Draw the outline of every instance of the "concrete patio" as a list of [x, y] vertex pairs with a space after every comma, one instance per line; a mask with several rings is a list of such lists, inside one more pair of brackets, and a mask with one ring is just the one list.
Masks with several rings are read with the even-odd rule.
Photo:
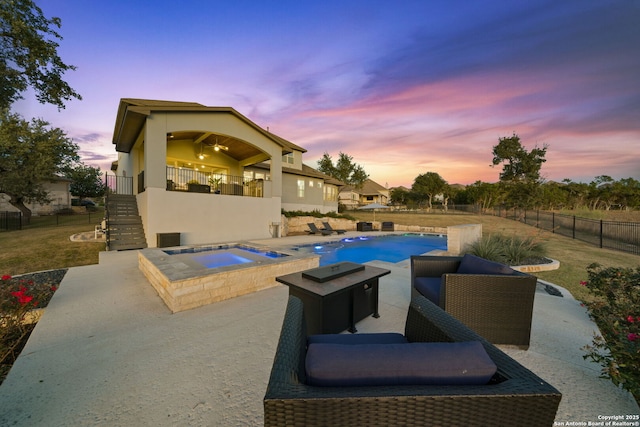
[[[175, 314], [171, 313], [139, 270], [136, 251], [101, 253], [100, 264], [70, 269], [9, 375], [0, 388], [0, 426], [35, 426], [105, 425], [114, 426], [167, 426], [171, 425], [218, 426], [262, 425], [262, 403], [280, 330], [289, 288], [281, 285], [262, 291]], [[531, 345], [528, 351], [506, 348], [502, 349], [563, 393], [556, 424], [602, 422], [604, 416], [640, 414], [635, 399], [606, 380], [598, 378], [601, 367], [583, 359], [581, 347], [590, 343], [596, 327], [589, 319], [584, 308], [563, 289], [564, 298], [548, 295], [540, 285], [535, 298]], [[380, 319], [367, 318], [357, 324], [359, 332], [402, 331], [410, 296], [410, 273], [408, 261], [392, 264], [375, 261], [370, 264], [390, 269], [393, 273], [380, 279]], [[316, 241], [322, 237], [301, 236], [257, 242], [273, 246]]]

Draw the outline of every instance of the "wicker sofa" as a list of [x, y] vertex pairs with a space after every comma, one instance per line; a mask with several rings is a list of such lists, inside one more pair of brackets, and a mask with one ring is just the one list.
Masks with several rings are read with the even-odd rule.
[[[537, 277], [516, 271], [507, 266], [469, 255], [462, 257], [440, 256], [411, 256], [411, 277], [412, 295], [421, 294], [426, 297], [492, 343], [512, 345], [525, 349], [529, 348], [534, 299]], [[470, 266], [462, 272], [463, 261], [470, 261]]]
[[422, 296], [416, 295], [409, 308], [405, 328], [405, 336], [409, 342], [453, 342], [480, 341], [487, 353], [497, 366], [497, 372], [489, 384], [468, 386], [460, 385], [363, 386], [355, 387], [315, 387], [307, 384], [305, 368], [307, 341], [303, 304], [299, 299], [290, 296], [288, 303], [268, 385], [264, 399], [264, 426], [298, 425], [303, 426], [325, 426], [455, 425], [476, 426], [499, 425], [537, 426], [552, 425], [561, 399], [560, 392]]

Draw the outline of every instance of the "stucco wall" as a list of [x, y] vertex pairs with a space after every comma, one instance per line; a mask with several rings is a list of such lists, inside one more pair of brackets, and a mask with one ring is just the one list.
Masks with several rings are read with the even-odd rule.
[[148, 187], [145, 192], [138, 195], [138, 206], [142, 218], [149, 247], [156, 247], [158, 233], [181, 232], [181, 244], [186, 245], [208, 243], [216, 243], [273, 237], [272, 223], [280, 223], [280, 198], [263, 198], [167, 191]]

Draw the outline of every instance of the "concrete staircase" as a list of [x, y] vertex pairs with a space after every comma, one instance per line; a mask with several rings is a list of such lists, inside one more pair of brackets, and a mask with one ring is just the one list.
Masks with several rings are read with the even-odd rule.
[[111, 251], [116, 250], [142, 249], [147, 247], [142, 221], [138, 211], [137, 203], [135, 195], [125, 195], [111, 194], [107, 196], [106, 203], [107, 229], [107, 250]]

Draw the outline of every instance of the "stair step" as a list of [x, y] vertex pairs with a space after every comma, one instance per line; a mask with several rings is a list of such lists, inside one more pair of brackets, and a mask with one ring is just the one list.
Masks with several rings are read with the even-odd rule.
[[108, 250], [119, 250], [142, 249], [147, 247], [146, 239], [141, 217], [139, 216], [136, 196], [132, 195], [117, 195], [113, 194], [108, 196], [106, 205], [106, 209], [108, 213]]

